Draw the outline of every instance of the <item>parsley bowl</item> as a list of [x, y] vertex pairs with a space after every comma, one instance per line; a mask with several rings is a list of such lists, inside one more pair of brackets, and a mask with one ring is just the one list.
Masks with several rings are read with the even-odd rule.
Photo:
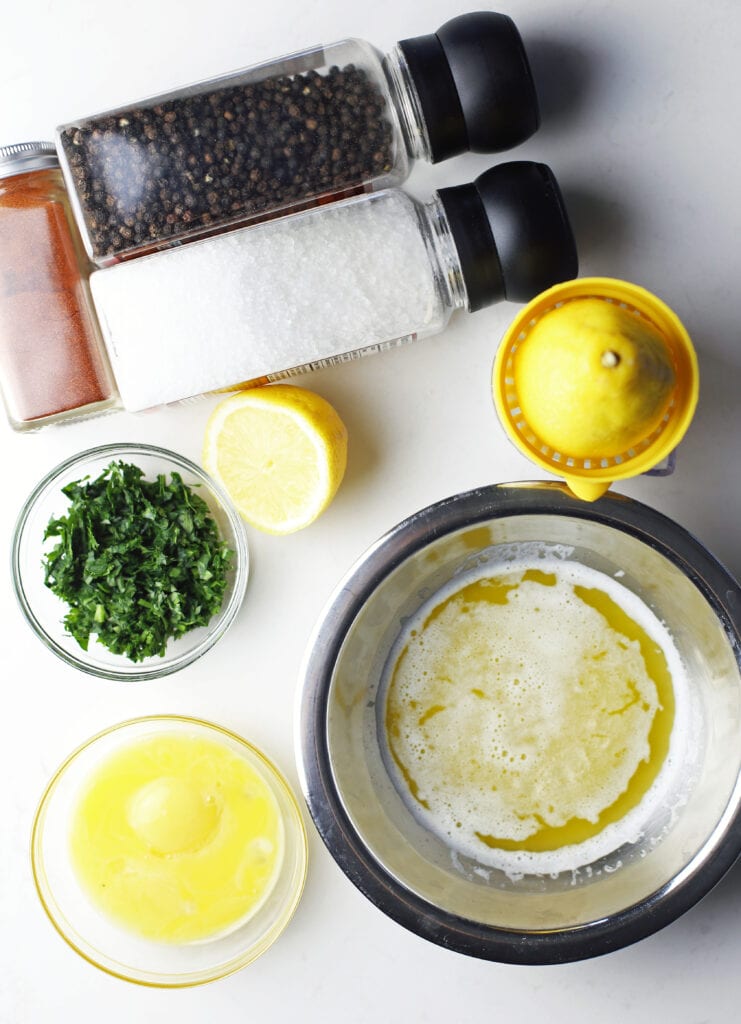
[[223, 489], [196, 464], [176, 453], [151, 445], [133, 444], [106, 444], [72, 456], [51, 470], [26, 500], [16, 524], [10, 556], [15, 594], [29, 624], [49, 650], [73, 667], [99, 677], [129, 681], [159, 678], [185, 667], [210, 649], [234, 621], [244, 596], [248, 575], [248, 550], [241, 519]]

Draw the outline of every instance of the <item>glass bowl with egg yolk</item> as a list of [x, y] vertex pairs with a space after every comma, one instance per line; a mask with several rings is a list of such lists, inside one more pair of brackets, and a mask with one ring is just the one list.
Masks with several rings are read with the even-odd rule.
[[245, 966], [267, 949], [287, 925], [300, 899], [306, 872], [307, 840], [298, 804], [286, 780], [262, 753], [232, 732], [204, 721], [174, 716], [158, 716], [124, 722], [93, 737], [69, 757], [51, 780], [37, 811], [32, 838], [32, 861], [35, 881], [44, 909], [63, 938], [90, 963], [125, 980], [158, 987], [183, 987], [219, 979]]

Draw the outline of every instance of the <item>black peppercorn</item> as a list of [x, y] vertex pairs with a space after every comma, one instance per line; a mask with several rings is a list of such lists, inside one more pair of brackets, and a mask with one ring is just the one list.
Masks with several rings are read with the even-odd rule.
[[314, 198], [332, 189], [348, 194], [360, 190], [369, 179], [392, 166], [392, 127], [384, 115], [385, 101], [377, 86], [362, 69], [349, 65], [342, 69], [333, 65], [325, 75], [314, 71], [223, 88], [204, 94], [187, 95], [148, 107], [137, 107], [69, 127], [61, 133], [62, 146], [69, 161], [95, 258], [128, 253], [134, 243], [149, 245], [200, 226], [212, 229], [269, 210], [282, 210], [289, 200]]

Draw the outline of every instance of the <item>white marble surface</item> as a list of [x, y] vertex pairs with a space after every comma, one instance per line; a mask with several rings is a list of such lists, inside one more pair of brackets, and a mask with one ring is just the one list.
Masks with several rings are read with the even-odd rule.
[[[221, 1021], [411, 1022], [504, 1019], [694, 1024], [738, 1018], [741, 895], [741, 868], [731, 872], [703, 902], [669, 927], [640, 944], [597, 960], [561, 967], [514, 967], [466, 959], [410, 935], [381, 914], [345, 879], [310, 826], [311, 866], [305, 897], [290, 927], [265, 956], [243, 972], [206, 988], [176, 992], [146, 990], [109, 978], [72, 953], [51, 928], [35, 898], [28, 861], [28, 840], [35, 803], [51, 773], [70, 750], [96, 730], [128, 717], [160, 711], [200, 715], [239, 731], [270, 753], [296, 785], [291, 716], [299, 663], [311, 627], [337, 579], [366, 546], [404, 515], [447, 495], [489, 482], [522, 479], [536, 474], [503, 437], [490, 400], [489, 374], [498, 339], [516, 308], [505, 303], [469, 317], [458, 314], [444, 335], [302, 379], [334, 403], [349, 427], [351, 449], [347, 479], [328, 513], [306, 532], [279, 540], [249, 531], [254, 570], [245, 603], [233, 630], [209, 656], [180, 674], [155, 684], [120, 686], [76, 674], [42, 648], [15, 607], [7, 570], [0, 581], [3, 711], [0, 717], [0, 784], [3, 802], [0, 848], [0, 1021], [4, 1024], [105, 1024]], [[540, 132], [511, 155], [549, 162], [563, 185], [580, 245], [582, 273], [623, 277], [652, 289], [677, 310], [696, 342], [702, 371], [701, 401], [672, 478], [642, 478], [620, 488], [687, 526], [737, 574], [741, 571], [741, 401], [741, 340], [738, 326], [741, 136], [738, 126], [741, 7], [733, 0], [559, 0], [511, 0], [504, 9], [516, 19], [539, 75], [544, 120]], [[384, 0], [369, 5], [283, 0], [262, 4], [222, 0], [133, 0], [115, 5], [83, 0], [45, 0], [5, 7], [0, 28], [0, 145], [49, 136], [54, 126], [73, 117], [320, 42], [356, 34], [385, 49], [401, 38], [430, 31], [465, 7], [440, 0], [402, 5]], [[98, 442], [132, 440], [155, 442], [197, 459], [204, 425], [214, 399], [141, 416], [122, 415], [20, 437], [0, 425], [3, 475], [0, 544], [7, 552], [17, 511], [32, 486], [56, 461]], [[422, 198], [434, 187], [468, 181], [497, 158], [465, 156], [434, 168], [416, 167], [408, 188]]]

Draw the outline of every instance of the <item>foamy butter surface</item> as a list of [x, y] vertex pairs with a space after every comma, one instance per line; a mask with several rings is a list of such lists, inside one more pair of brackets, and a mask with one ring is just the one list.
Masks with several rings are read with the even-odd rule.
[[509, 872], [558, 872], [588, 864], [638, 838], [643, 825], [666, 794], [680, 756], [687, 715], [686, 684], [681, 661], [667, 630], [637, 596], [610, 577], [570, 560], [540, 558], [507, 564], [496, 574], [486, 568], [456, 579], [421, 608], [397, 642], [386, 681], [385, 729], [392, 773], [399, 791], [421, 822], [460, 852]]

